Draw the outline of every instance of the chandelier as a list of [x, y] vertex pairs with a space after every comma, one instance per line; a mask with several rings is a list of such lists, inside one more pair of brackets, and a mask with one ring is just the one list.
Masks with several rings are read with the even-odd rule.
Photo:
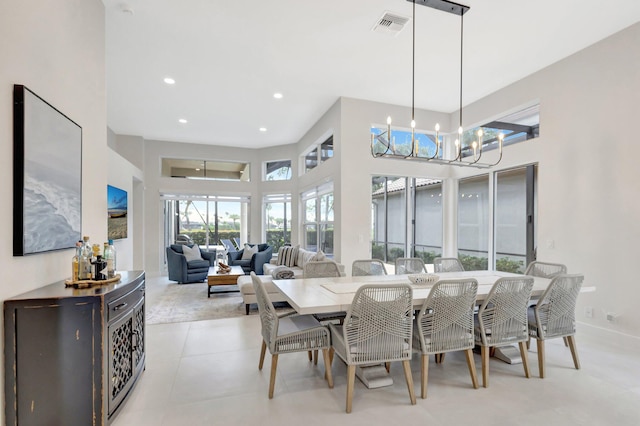
[[[501, 161], [504, 135], [500, 133], [497, 137], [499, 153], [497, 161], [491, 164], [479, 162], [482, 156], [484, 135], [481, 129], [474, 134], [474, 139], [468, 146], [470, 161], [463, 160], [463, 150], [462, 145], [463, 135], [462, 118], [463, 44], [464, 15], [471, 7], [445, 0], [406, 0], [413, 3], [412, 10], [412, 83], [411, 126], [410, 153], [399, 153], [396, 149], [391, 127], [392, 119], [387, 117], [387, 130], [377, 135], [371, 134], [371, 153], [373, 157], [378, 157], [413, 160], [440, 164], [484, 168], [495, 166]], [[435, 124], [435, 138], [433, 142], [435, 149], [434, 155], [420, 155], [420, 143], [416, 137], [415, 108], [415, 9], [416, 3], [435, 9], [460, 16], [460, 80], [459, 103], [459, 127], [450, 160], [445, 157], [439, 133], [439, 124]], [[382, 151], [376, 149], [376, 142], [383, 147]]]

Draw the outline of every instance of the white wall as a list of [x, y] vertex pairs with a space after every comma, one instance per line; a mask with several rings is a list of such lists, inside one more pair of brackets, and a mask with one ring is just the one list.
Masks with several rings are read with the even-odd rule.
[[[0, 254], [2, 277], [0, 281], [0, 300], [70, 277], [70, 261], [73, 254], [73, 249], [13, 258], [12, 240], [13, 146], [13, 126], [12, 93], [14, 84], [23, 84], [82, 126], [83, 135], [82, 194], [82, 232], [96, 241], [104, 241], [107, 235], [106, 204], [107, 169], [103, 159], [107, 156], [106, 134], [105, 45], [104, 6], [100, 0], [33, 0], [28, 2], [14, 1], [0, 1], [0, 141], [0, 185], [7, 204], [0, 212], [0, 222], [3, 226]], [[0, 423], [4, 423], [4, 411], [0, 410]]]

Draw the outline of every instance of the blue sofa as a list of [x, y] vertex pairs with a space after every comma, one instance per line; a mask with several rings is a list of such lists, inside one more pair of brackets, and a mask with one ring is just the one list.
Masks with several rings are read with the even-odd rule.
[[168, 276], [170, 280], [180, 283], [188, 283], [201, 282], [207, 278], [209, 267], [214, 266], [216, 259], [216, 252], [201, 251], [202, 260], [197, 260], [187, 261], [183, 253], [183, 245], [179, 244], [173, 244], [166, 248], [168, 271]]
[[[265, 263], [269, 263], [272, 257], [273, 250], [272, 246], [265, 244], [258, 244], [258, 252], [252, 255], [251, 259], [242, 259], [244, 249], [237, 251], [231, 251], [228, 253], [229, 263], [230, 266], [241, 266], [245, 273], [248, 274], [253, 271], [257, 275], [263, 275], [263, 266]], [[253, 248], [254, 244], [248, 244]]]

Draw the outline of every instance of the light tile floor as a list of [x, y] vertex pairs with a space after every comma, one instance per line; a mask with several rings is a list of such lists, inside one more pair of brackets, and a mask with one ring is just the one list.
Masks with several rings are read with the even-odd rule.
[[[257, 369], [261, 339], [259, 318], [254, 310], [249, 317], [183, 323], [148, 325], [147, 330], [147, 359], [146, 370], [127, 403], [113, 422], [112, 426], [283, 425], [360, 425], [420, 423], [432, 426], [468, 424], [479, 425], [640, 425], [640, 356], [635, 348], [602, 344], [595, 336], [579, 331], [577, 341], [582, 369], [574, 370], [569, 349], [558, 339], [547, 342], [547, 378], [538, 379], [537, 356], [533, 341], [529, 355], [532, 378], [525, 379], [521, 365], [510, 365], [491, 358], [489, 388], [472, 389], [464, 356], [456, 353], [448, 354], [443, 365], [430, 364], [428, 398], [422, 401], [419, 394], [420, 365], [417, 353], [412, 362], [412, 372], [418, 401], [416, 407], [410, 404], [401, 364], [392, 364], [393, 386], [370, 390], [356, 380], [352, 414], [345, 414], [346, 368], [339, 359], [334, 360], [333, 370], [335, 387], [330, 390], [323, 379], [324, 369], [321, 357], [317, 366], [309, 362], [306, 353], [280, 355], [274, 399], [267, 397], [270, 362], [268, 354], [262, 372]], [[478, 378], [481, 384], [480, 358], [475, 355]], [[149, 303], [153, 303], [153, 289], [148, 285]]]

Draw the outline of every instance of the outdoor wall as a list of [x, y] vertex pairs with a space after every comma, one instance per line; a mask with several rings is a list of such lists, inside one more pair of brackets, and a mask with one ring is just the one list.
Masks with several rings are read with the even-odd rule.
[[[0, 211], [0, 221], [3, 225], [0, 259], [2, 278], [0, 282], [0, 300], [70, 277], [73, 249], [13, 258], [12, 236], [13, 212], [13, 84], [23, 84], [69, 117], [82, 127], [82, 232], [96, 241], [103, 242], [107, 235], [106, 212], [107, 171], [104, 160], [107, 154], [106, 135], [105, 48], [104, 4], [99, 0], [61, 0], [55, 1], [34, 0], [26, 2], [0, 2], [0, 114], [0, 184], [7, 203]], [[4, 412], [0, 409], [0, 424], [4, 424]]]

